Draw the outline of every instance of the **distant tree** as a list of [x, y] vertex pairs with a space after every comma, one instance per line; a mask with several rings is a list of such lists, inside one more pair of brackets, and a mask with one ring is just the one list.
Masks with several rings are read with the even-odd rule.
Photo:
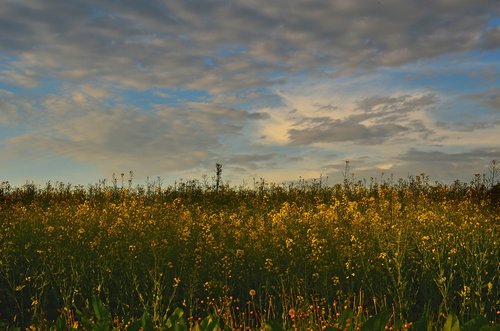
[[497, 208], [500, 208], [500, 183], [496, 183], [489, 191], [489, 197], [492, 205]]
[[490, 187], [493, 188], [496, 184], [497, 186], [499, 179], [500, 181], [500, 165], [496, 160], [492, 160], [489, 165], [488, 167], [489, 175], [489, 179], [488, 179]]
[[218, 193], [220, 186], [221, 182], [222, 168], [222, 164], [216, 163], [216, 185], [215, 189]]

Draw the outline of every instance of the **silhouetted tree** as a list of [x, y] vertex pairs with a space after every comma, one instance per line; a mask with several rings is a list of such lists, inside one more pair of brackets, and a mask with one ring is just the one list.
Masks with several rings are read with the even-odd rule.
[[222, 164], [216, 163], [216, 190], [218, 193], [220, 186], [221, 182], [222, 168]]

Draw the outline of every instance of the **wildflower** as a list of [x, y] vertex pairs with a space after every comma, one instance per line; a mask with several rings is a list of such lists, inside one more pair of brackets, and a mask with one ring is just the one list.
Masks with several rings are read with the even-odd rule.
[[242, 258], [244, 255], [244, 250], [240, 249], [236, 249], [236, 257], [238, 258]]
[[173, 285], [171, 285], [175, 288], [177, 288], [180, 284], [181, 280], [180, 277], [174, 277], [173, 281]]
[[442, 276], [438, 278], [437, 277], [436, 282], [439, 284], [437, 285], [441, 285], [445, 283], [447, 279], [445, 276]]
[[265, 266], [266, 271], [270, 272], [272, 271], [273, 263], [272, 259], [268, 258], [266, 258], [264, 268]]
[[493, 286], [492, 282], [488, 282], [487, 287], [488, 293], [492, 293], [491, 292], [493, 288]]
[[252, 288], [249, 292], [249, 294], [252, 298], [253, 297], [256, 295], [256, 291], [253, 289]]
[[462, 291], [460, 291], [460, 295], [465, 298], [469, 297], [471, 289], [468, 286], [464, 285]]

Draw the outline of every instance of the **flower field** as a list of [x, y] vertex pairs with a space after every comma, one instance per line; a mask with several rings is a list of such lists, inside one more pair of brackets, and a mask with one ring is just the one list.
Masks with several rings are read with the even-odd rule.
[[387, 325], [395, 329], [415, 329], [416, 322], [425, 318], [427, 328], [440, 328], [449, 316], [457, 316], [462, 326], [479, 315], [490, 324], [499, 324], [500, 296], [499, 277], [500, 235], [500, 211], [491, 201], [485, 186], [477, 183], [445, 185], [428, 183], [423, 176], [389, 183], [348, 182], [326, 187], [314, 182], [283, 186], [260, 182], [252, 189], [221, 187], [218, 191], [194, 181], [184, 182], [174, 188], [165, 188], [152, 184], [145, 187], [118, 187], [101, 184], [84, 188], [61, 184], [39, 188], [29, 185], [14, 189], [4, 182], [0, 187], [0, 329], [85, 329], [85, 321], [94, 323], [109, 314], [105, 329], [131, 330], [135, 321], [146, 318], [155, 329], [167, 329], [173, 315], [182, 315], [186, 328], [197, 329], [207, 316], [216, 317], [219, 325], [228, 329], [257, 329], [272, 325], [287, 329], [358, 329], [373, 315], [387, 314]]

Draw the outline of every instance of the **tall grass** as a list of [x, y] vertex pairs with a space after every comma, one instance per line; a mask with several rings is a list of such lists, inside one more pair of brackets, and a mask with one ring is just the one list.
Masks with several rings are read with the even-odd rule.
[[17, 189], [4, 182], [0, 187], [0, 322], [5, 326], [49, 326], [60, 316], [73, 320], [75, 312], [92, 314], [94, 297], [107, 308], [117, 324], [122, 326], [146, 313], [157, 327], [164, 325], [175, 308], [181, 308], [191, 320], [215, 314], [224, 325], [234, 328], [257, 328], [272, 320], [286, 327], [297, 326], [299, 322], [320, 327], [332, 326], [344, 312], [367, 317], [385, 311], [390, 313], [392, 324], [415, 321], [427, 313], [439, 326], [450, 313], [458, 314], [463, 322], [481, 314], [494, 324], [499, 322], [499, 211], [491, 202], [487, 187], [477, 179], [470, 183], [430, 184], [424, 175], [405, 180], [363, 183], [346, 180], [344, 184], [326, 187], [317, 181], [285, 186], [259, 181], [253, 189], [233, 188], [223, 185], [214, 189], [197, 181], [182, 182], [166, 189], [154, 182], [144, 187], [120, 187], [103, 183], [88, 187], [59, 184], [38, 188], [31, 184]]

